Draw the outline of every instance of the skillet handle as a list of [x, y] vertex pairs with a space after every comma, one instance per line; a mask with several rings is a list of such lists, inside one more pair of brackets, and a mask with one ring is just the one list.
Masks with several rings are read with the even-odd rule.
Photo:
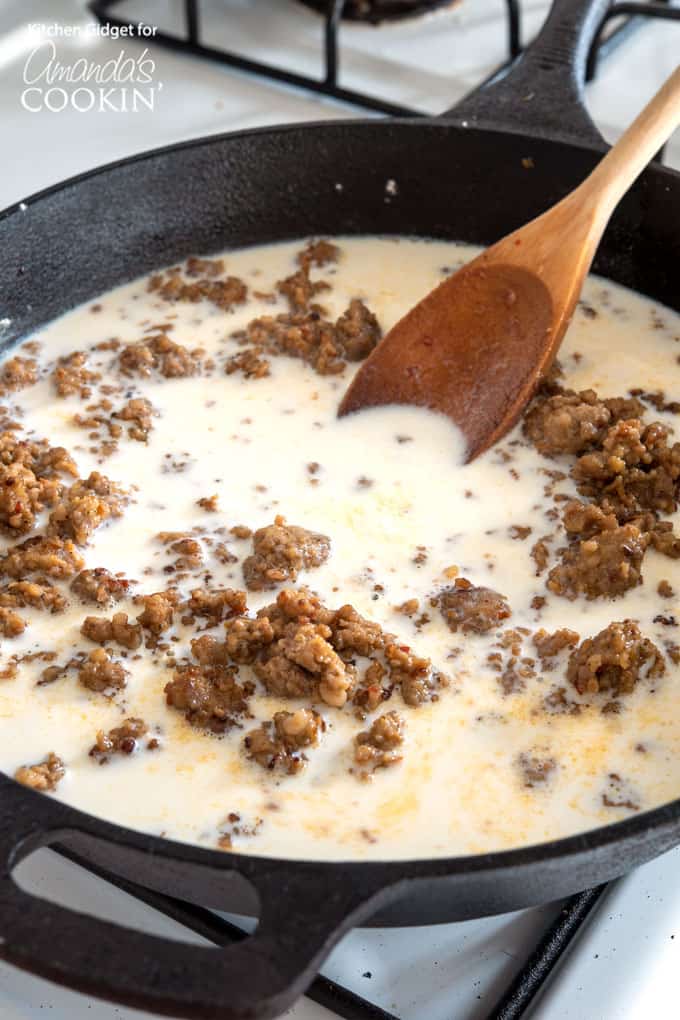
[[595, 144], [605, 149], [604, 140], [584, 106], [584, 90], [588, 53], [613, 0], [554, 0], [542, 30], [505, 76], [498, 78], [474, 91], [442, 116], [465, 126], [480, 126], [515, 132], [559, 141]]
[[[268, 1020], [284, 1013], [311, 983], [325, 957], [344, 933], [394, 896], [394, 890], [367, 885], [359, 873], [351, 877], [346, 866], [338, 866], [337, 882], [329, 883], [328, 870], [313, 864], [296, 864], [197, 851], [195, 858], [208, 860], [216, 882], [226, 882], [238, 871], [254, 885], [260, 900], [260, 920], [254, 935], [224, 947], [188, 944], [129, 929], [38, 898], [21, 889], [12, 878], [12, 868], [31, 851], [49, 843], [87, 840], [89, 830], [101, 839], [108, 829], [120, 835], [122, 831], [74, 810], [44, 795], [31, 793], [0, 774], [0, 958], [57, 983], [103, 999], [175, 1017], [245, 1020]], [[180, 858], [189, 849], [180, 847], [176, 867], [179, 895], [182, 870], [193, 866]], [[140, 834], [128, 833], [127, 848], [145, 843]], [[170, 863], [165, 855], [154, 858], [159, 868]]]

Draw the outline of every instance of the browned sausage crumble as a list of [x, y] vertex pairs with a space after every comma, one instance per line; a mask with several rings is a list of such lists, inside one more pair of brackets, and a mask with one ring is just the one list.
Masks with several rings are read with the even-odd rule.
[[15, 780], [23, 785], [40, 792], [53, 792], [65, 774], [65, 769], [63, 760], [51, 751], [42, 762], [31, 765], [18, 767], [14, 775]]
[[247, 378], [260, 378], [269, 374], [268, 357], [282, 354], [302, 359], [323, 376], [343, 373], [346, 363], [365, 359], [382, 337], [381, 329], [374, 315], [359, 298], [354, 298], [346, 310], [334, 323], [324, 318], [324, 310], [312, 300], [318, 294], [330, 288], [325, 280], [311, 281], [310, 271], [313, 266], [323, 266], [338, 259], [339, 249], [325, 241], [318, 241], [307, 246], [297, 257], [299, 269], [289, 277], [276, 283], [276, 290], [287, 299], [291, 311], [274, 316], [265, 316], [254, 319], [242, 330], [232, 335], [235, 340], [248, 347], [248, 351], [234, 355], [227, 360], [226, 370], [229, 374], [240, 370]]
[[73, 542], [69, 539], [39, 536], [34, 536], [17, 545], [10, 547], [4, 556], [0, 557], [0, 576], [6, 575], [18, 579], [22, 579], [31, 574], [42, 574], [54, 579], [65, 579], [72, 576], [84, 567], [84, 561]]
[[6, 608], [24, 608], [28, 607], [49, 612], [53, 614], [62, 612], [68, 604], [65, 596], [57, 587], [52, 585], [44, 578], [40, 578], [35, 581], [13, 581], [0, 588], [0, 606]]
[[7, 638], [13, 638], [19, 635], [24, 631], [26, 624], [22, 617], [11, 609], [0, 607], [0, 635]]
[[52, 380], [58, 396], [63, 397], [77, 395], [82, 399], [88, 399], [92, 394], [92, 386], [101, 380], [101, 374], [87, 368], [87, 353], [76, 351], [60, 359], [52, 374]]
[[72, 539], [77, 545], [85, 545], [93, 532], [110, 517], [118, 517], [122, 515], [127, 496], [123, 489], [98, 472], [92, 472], [87, 479], [78, 479], [67, 491], [50, 515], [47, 531], [48, 535], [54, 535], [67, 539]]
[[124, 720], [121, 726], [113, 728], [107, 733], [100, 729], [96, 735], [95, 743], [89, 751], [89, 755], [97, 760], [99, 764], [105, 764], [113, 754], [130, 755], [137, 749], [139, 742], [148, 732], [148, 727], [142, 719], [131, 717]]
[[112, 618], [90, 616], [86, 617], [81, 626], [81, 633], [92, 641], [101, 645], [114, 642], [130, 650], [136, 650], [142, 644], [142, 628], [139, 623], [133, 624], [128, 621], [128, 615], [123, 612], [113, 614]]
[[164, 300], [171, 302], [179, 301], [195, 303], [205, 299], [224, 311], [229, 311], [236, 305], [246, 302], [248, 292], [245, 283], [237, 277], [229, 276], [221, 278], [224, 271], [224, 260], [206, 260], [193, 257], [187, 261], [184, 270], [190, 281], [183, 279], [181, 267], [175, 267], [151, 277], [148, 286], [148, 290], [156, 293]]
[[320, 734], [325, 728], [325, 723], [321, 716], [313, 710], [303, 708], [293, 712], [277, 712], [271, 721], [264, 723], [252, 730], [245, 736], [244, 741], [247, 757], [269, 771], [279, 771], [291, 775], [297, 774], [305, 767], [307, 760], [304, 750], [318, 744]]
[[61, 475], [77, 476], [77, 469], [70, 455], [62, 448], [53, 448], [44, 440], [20, 440], [13, 429], [0, 433], [0, 526], [9, 533], [17, 535], [26, 533], [34, 527], [36, 515], [46, 508], [54, 506], [62, 496], [64, 485]]
[[554, 668], [554, 660], [564, 649], [571, 649], [578, 645], [580, 639], [578, 633], [566, 628], [561, 628], [551, 634], [541, 628], [533, 636], [533, 642], [541, 662], [541, 666], [544, 671], [548, 671]]
[[103, 606], [119, 601], [128, 596], [131, 582], [125, 578], [114, 575], [104, 567], [81, 570], [71, 583], [71, 590], [83, 602]]
[[179, 595], [177, 591], [172, 589], [147, 595], [140, 595], [135, 598], [135, 602], [141, 603], [144, 607], [143, 611], [137, 616], [137, 622], [144, 628], [149, 631], [152, 639], [156, 639], [173, 625], [174, 614], [179, 602]]
[[156, 373], [167, 378], [177, 378], [197, 375], [206, 367], [204, 351], [199, 348], [192, 350], [176, 343], [163, 331], [158, 334], [146, 337], [142, 340], [124, 346], [118, 356], [118, 365], [123, 375], [147, 378]]
[[[572, 392], [554, 382], [539, 395], [525, 417], [524, 433], [547, 456], [565, 455], [578, 456], [570, 471], [580, 494], [593, 502], [570, 501], [565, 508], [563, 522], [570, 544], [559, 551], [560, 561], [549, 573], [546, 586], [556, 594], [572, 599], [582, 594], [589, 599], [618, 596], [642, 582], [642, 561], [649, 546], [673, 558], [680, 558], [680, 538], [674, 534], [671, 522], [660, 520], [658, 515], [676, 510], [680, 475], [680, 443], [669, 443], [670, 429], [659, 422], [646, 423], [641, 419], [645, 409], [637, 396], [600, 399], [594, 391]], [[533, 551], [539, 574], [547, 566], [550, 554], [547, 546], [537, 543]]]
[[300, 571], [317, 567], [327, 560], [330, 550], [330, 540], [327, 536], [293, 525], [287, 525], [283, 516], [277, 516], [274, 523], [255, 532], [253, 536], [253, 554], [243, 562], [243, 575], [247, 587], [253, 591], [271, 589], [283, 582], [296, 580]]
[[78, 671], [78, 677], [81, 684], [92, 691], [107, 693], [122, 689], [126, 684], [126, 672], [121, 663], [113, 660], [107, 649], [97, 648], [90, 652]]
[[457, 578], [453, 587], [444, 589], [438, 596], [437, 601], [441, 612], [449, 628], [453, 632], [460, 630], [464, 633], [484, 634], [497, 627], [512, 614], [505, 596], [485, 587], [476, 587], [464, 578]]
[[0, 395], [5, 395], [11, 392], [33, 385], [38, 380], [37, 361], [32, 358], [23, 358], [18, 355], [4, 361], [0, 369]]
[[640, 679], [653, 679], [663, 675], [666, 668], [662, 653], [652, 642], [641, 634], [638, 624], [630, 620], [611, 623], [594, 637], [585, 639], [571, 654], [568, 665], [567, 678], [576, 688], [580, 694], [596, 694], [603, 691], [616, 697], [631, 693]]
[[245, 614], [247, 608], [245, 592], [233, 589], [199, 589], [193, 589], [189, 599], [180, 605], [182, 623], [188, 625], [194, 623], [197, 618], [205, 619], [208, 626], [215, 626], [227, 619]]
[[248, 700], [254, 692], [254, 685], [249, 683], [241, 684], [236, 680], [237, 668], [220, 665], [208, 665], [200, 662], [184, 664], [176, 669], [172, 679], [165, 687], [167, 704], [184, 713], [187, 720], [192, 726], [220, 734], [240, 724], [238, 720], [249, 715]]
[[395, 711], [391, 711], [375, 719], [369, 729], [360, 733], [355, 737], [354, 760], [359, 767], [357, 775], [367, 780], [376, 769], [388, 767], [400, 762], [404, 755], [398, 750], [404, 742], [405, 725], [401, 716]]
[[617, 525], [614, 516], [606, 518], [611, 522], [606, 528], [581, 541], [573, 542], [562, 554], [561, 563], [553, 568], [548, 575], [547, 587], [554, 593], [574, 600], [580, 594], [590, 599], [606, 596], [613, 598], [642, 583], [642, 561], [649, 541], [648, 536], [633, 524]]

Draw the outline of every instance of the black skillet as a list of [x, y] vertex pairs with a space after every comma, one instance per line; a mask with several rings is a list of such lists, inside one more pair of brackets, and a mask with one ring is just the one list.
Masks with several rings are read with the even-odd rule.
[[[337, 122], [251, 131], [177, 145], [117, 163], [44, 192], [0, 216], [0, 287], [4, 350], [66, 310], [122, 282], [195, 253], [313, 235], [398, 234], [487, 243], [516, 228], [560, 198], [586, 175], [606, 147], [581, 104], [586, 53], [609, 0], [558, 0], [539, 39], [505, 80], [485, 88], [439, 119]], [[0, 956], [21, 967], [96, 996], [174, 1016], [236, 1018], [278, 1016], [302, 993], [333, 946], [353, 925], [449, 922], [548, 902], [615, 877], [680, 842], [680, 801], [586, 834], [513, 851], [462, 858], [389, 862], [314, 863], [225, 854], [137, 833], [98, 820], [0, 777]], [[60, 843], [107, 870], [154, 889], [215, 908], [260, 914], [258, 931], [244, 942], [219, 949], [177, 943], [118, 927], [31, 897], [12, 881], [12, 867], [36, 847]], [[652, 165], [619, 206], [594, 263], [598, 273], [680, 310], [680, 174]]]

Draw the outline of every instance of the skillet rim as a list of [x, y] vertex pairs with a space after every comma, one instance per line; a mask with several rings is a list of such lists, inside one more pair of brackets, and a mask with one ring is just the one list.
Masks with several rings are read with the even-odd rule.
[[[362, 869], [368, 877], [378, 877], [378, 871], [394, 873], [384, 877], [388, 883], [412, 879], [523, 869], [534, 864], [566, 860], [620, 843], [624, 845], [646, 834], [680, 822], [680, 797], [621, 820], [592, 828], [564, 837], [507, 849], [462, 856], [419, 857], [398, 859], [387, 858], [319, 860], [315, 858], [275, 857], [234, 852], [230, 854], [194, 843], [177, 841], [112, 822], [74, 807], [60, 800], [24, 787], [0, 769], [0, 791], [8, 783], [37, 810], [46, 803], [52, 805], [45, 813], [60, 812], [70, 816], [63, 825], [50, 825], [46, 831], [81, 832], [138, 850], [154, 852], [185, 862], [192, 854], [203, 860], [194, 863], [213, 864], [219, 860], [223, 870], [246, 870], [291, 864], [299, 868], [307, 866], [316, 872], [339, 868]], [[36, 192], [0, 210], [0, 223], [28, 212], [32, 206], [82, 182], [104, 175], [114, 170], [180, 151], [268, 135], [354, 128], [377, 130], [389, 130], [412, 127], [451, 130], [467, 135], [496, 135], [601, 156], [607, 149], [606, 144], [591, 140], [550, 138], [538, 131], [481, 123], [465, 125], [445, 114], [440, 116], [385, 118], [338, 118], [269, 125], [235, 131], [219, 132], [147, 149], [80, 172]], [[680, 171], [654, 161], [639, 178], [644, 181], [653, 175], [680, 187]], [[21, 858], [22, 838], [13, 855], [15, 863]], [[10, 341], [9, 351], [23, 338], [19, 335]], [[51, 843], [48, 839], [30, 849]], [[226, 251], [250, 247], [242, 245]]]
[[[172, 153], [222, 142], [257, 137], [272, 134], [284, 134], [340, 128], [368, 128], [380, 130], [407, 127], [439, 128], [456, 131], [466, 135], [502, 135], [547, 145], [578, 150], [601, 156], [610, 148], [606, 143], [588, 139], [579, 140], [552, 138], [538, 131], [533, 132], [491, 123], [463, 123], [458, 118], [443, 114], [438, 116], [374, 118], [338, 118], [267, 125], [235, 131], [218, 132], [147, 149], [82, 171], [37, 191], [22, 199], [7, 206], [0, 210], [0, 224], [14, 214], [24, 214], [36, 203], [70, 187], [120, 168]], [[640, 176], [640, 180], [646, 179], [650, 174], [661, 175], [680, 182], [680, 171], [653, 160]]]

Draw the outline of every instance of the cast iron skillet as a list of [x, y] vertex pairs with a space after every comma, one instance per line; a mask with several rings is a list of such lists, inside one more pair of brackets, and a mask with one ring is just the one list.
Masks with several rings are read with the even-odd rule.
[[[489, 86], [440, 119], [337, 122], [261, 130], [210, 138], [155, 151], [81, 176], [35, 197], [0, 216], [0, 287], [5, 349], [62, 312], [122, 282], [193, 254], [310, 235], [397, 234], [489, 243], [539, 213], [579, 182], [606, 148], [581, 103], [586, 51], [609, 0], [557, 0], [541, 37], [506, 79]], [[680, 801], [583, 835], [513, 851], [441, 860], [333, 863], [298, 862], [220, 853], [140, 834], [103, 822], [29, 790], [0, 774], [0, 955], [14, 964], [85, 992], [142, 1008], [183, 1017], [268, 1018], [281, 1014], [303, 991], [332, 947], [349, 928], [363, 923], [414, 924], [465, 919], [550, 901], [608, 880], [680, 842]], [[244, 942], [221, 949], [174, 943], [97, 920], [27, 895], [12, 879], [12, 868], [35, 847], [59, 842], [104, 868], [152, 888], [216, 908], [260, 913], [258, 931]], [[596, 260], [595, 271], [680, 310], [680, 175], [655, 165], [646, 172], [616, 213]], [[385, 192], [388, 179], [397, 182], [397, 195]]]

